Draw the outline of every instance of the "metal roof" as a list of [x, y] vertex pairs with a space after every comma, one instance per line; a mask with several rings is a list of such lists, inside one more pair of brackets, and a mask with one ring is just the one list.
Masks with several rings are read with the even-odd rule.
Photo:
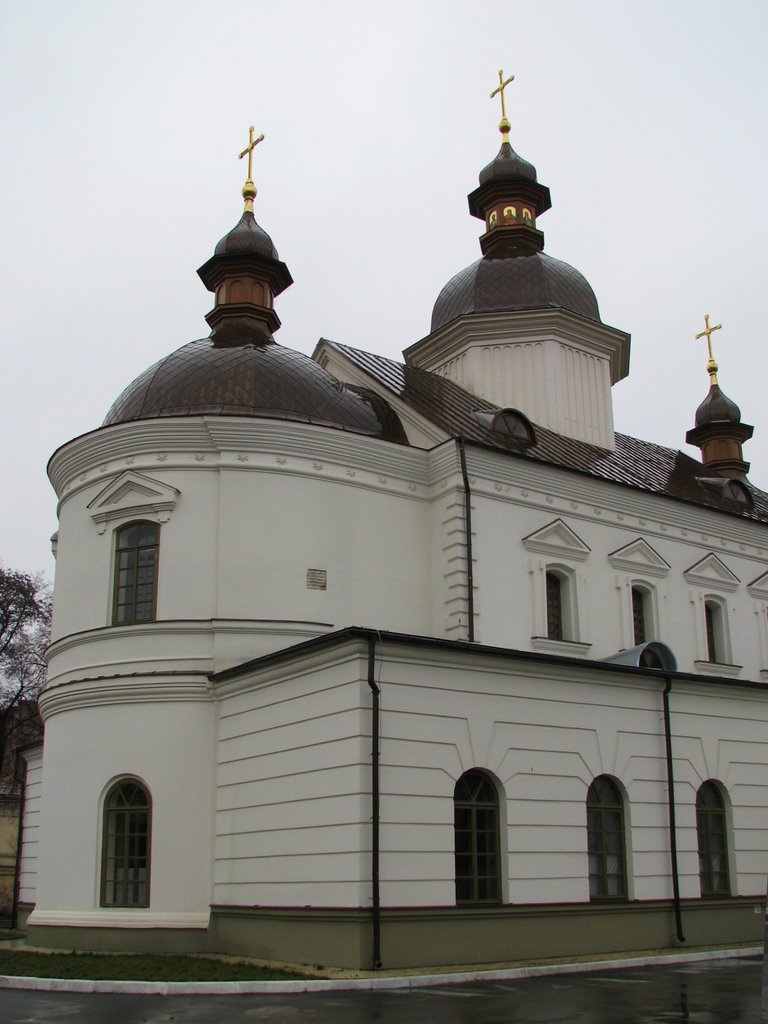
[[615, 434], [616, 449], [612, 451], [558, 434], [534, 423], [535, 439], [533, 444], [522, 443], [510, 435], [500, 434], [483, 425], [475, 415], [475, 411], [495, 409], [491, 403], [472, 394], [446, 378], [422, 369], [344, 345], [326, 341], [383, 387], [450, 436], [457, 436], [503, 451], [511, 455], [581, 473], [610, 482], [729, 513], [747, 519], [768, 523], [768, 494], [746, 483], [753, 507], [726, 496], [703, 465], [684, 453], [619, 433]]

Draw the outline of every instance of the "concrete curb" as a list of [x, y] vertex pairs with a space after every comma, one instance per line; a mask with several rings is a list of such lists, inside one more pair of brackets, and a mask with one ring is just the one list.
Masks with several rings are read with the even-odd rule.
[[302, 979], [293, 981], [185, 982], [107, 981], [0, 976], [0, 988], [20, 989], [53, 992], [152, 995], [222, 995], [291, 994], [334, 991], [359, 991], [404, 989], [447, 986], [479, 981], [485, 982], [517, 980], [534, 977], [648, 966], [659, 964], [670, 965], [751, 957], [764, 954], [762, 946], [752, 948], [641, 956], [607, 960], [535, 965], [489, 970], [471, 970], [451, 973], [330, 979]]

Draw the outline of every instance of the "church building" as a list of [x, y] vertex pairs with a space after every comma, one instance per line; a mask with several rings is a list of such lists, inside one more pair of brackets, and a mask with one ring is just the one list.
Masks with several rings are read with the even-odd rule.
[[629, 373], [630, 336], [602, 321], [595, 293], [579, 271], [545, 252], [540, 222], [552, 202], [533, 165], [514, 152], [502, 104], [501, 145], [469, 196], [469, 213], [481, 222], [480, 257], [449, 280], [436, 299], [429, 334], [405, 347], [402, 362], [321, 338], [311, 357], [277, 344], [275, 300], [293, 281], [271, 238], [254, 218], [251, 133], [242, 217], [197, 273], [213, 297], [208, 334], [165, 356], [126, 387], [99, 427], [60, 446], [48, 473], [59, 500], [53, 634], [43, 698], [44, 745], [29, 750], [18, 902], [30, 941], [41, 946], [105, 950], [207, 951], [363, 969], [478, 963], [757, 943], [762, 940], [768, 855], [768, 496], [750, 484], [743, 448], [753, 431], [718, 384], [709, 317], [704, 321], [710, 383], [686, 436], [701, 458], [614, 432], [611, 386]]

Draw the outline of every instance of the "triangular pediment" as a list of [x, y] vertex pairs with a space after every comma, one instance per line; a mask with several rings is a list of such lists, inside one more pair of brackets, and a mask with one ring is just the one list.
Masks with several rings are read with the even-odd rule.
[[627, 572], [658, 577], [666, 576], [670, 570], [670, 566], [660, 554], [643, 538], [638, 538], [632, 542], [608, 555], [609, 561], [614, 568]]
[[698, 586], [730, 592], [734, 591], [739, 586], [740, 581], [715, 553], [709, 553], [683, 573], [688, 582]]
[[748, 584], [748, 592], [754, 597], [761, 600], [768, 601], [768, 570]]
[[119, 519], [124, 521], [130, 518], [148, 516], [159, 522], [166, 522], [174, 509], [180, 493], [178, 489], [161, 481], [131, 470], [122, 473], [109, 482], [88, 505], [91, 515], [100, 533], [103, 533], [108, 522]]
[[557, 519], [524, 538], [523, 543], [528, 550], [535, 551], [568, 559], [581, 561], [585, 560], [590, 553], [590, 549], [562, 519]]

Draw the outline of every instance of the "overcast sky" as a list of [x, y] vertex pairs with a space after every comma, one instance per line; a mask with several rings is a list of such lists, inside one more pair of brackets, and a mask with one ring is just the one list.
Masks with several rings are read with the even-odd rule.
[[98, 426], [118, 393], [148, 365], [188, 341], [208, 334], [203, 316], [213, 303], [195, 272], [239, 218], [248, 125], [267, 136], [255, 152], [256, 218], [272, 237], [296, 284], [277, 299], [281, 343], [309, 353], [321, 336], [392, 357], [428, 333], [433, 302], [446, 280], [478, 257], [482, 224], [468, 215], [466, 196], [499, 146], [497, 101], [489, 100], [500, 67], [517, 79], [507, 92], [512, 144], [551, 189], [553, 208], [540, 220], [547, 252], [584, 272], [597, 295], [603, 321], [632, 334], [631, 378], [613, 388], [616, 429], [686, 451], [684, 436], [708, 387], [705, 344], [693, 340], [707, 312], [724, 327], [714, 335], [721, 385], [756, 431], [745, 447], [752, 482], [768, 490], [768, 409], [765, 372], [768, 214], [765, 199], [768, 6], [763, 0], [618, 2], [614, 0], [389, 1], [285, 0], [0, 0], [0, 247], [3, 327], [0, 557], [9, 568], [54, 572], [48, 539], [56, 528], [55, 497], [45, 475], [46, 460], [59, 445]]

